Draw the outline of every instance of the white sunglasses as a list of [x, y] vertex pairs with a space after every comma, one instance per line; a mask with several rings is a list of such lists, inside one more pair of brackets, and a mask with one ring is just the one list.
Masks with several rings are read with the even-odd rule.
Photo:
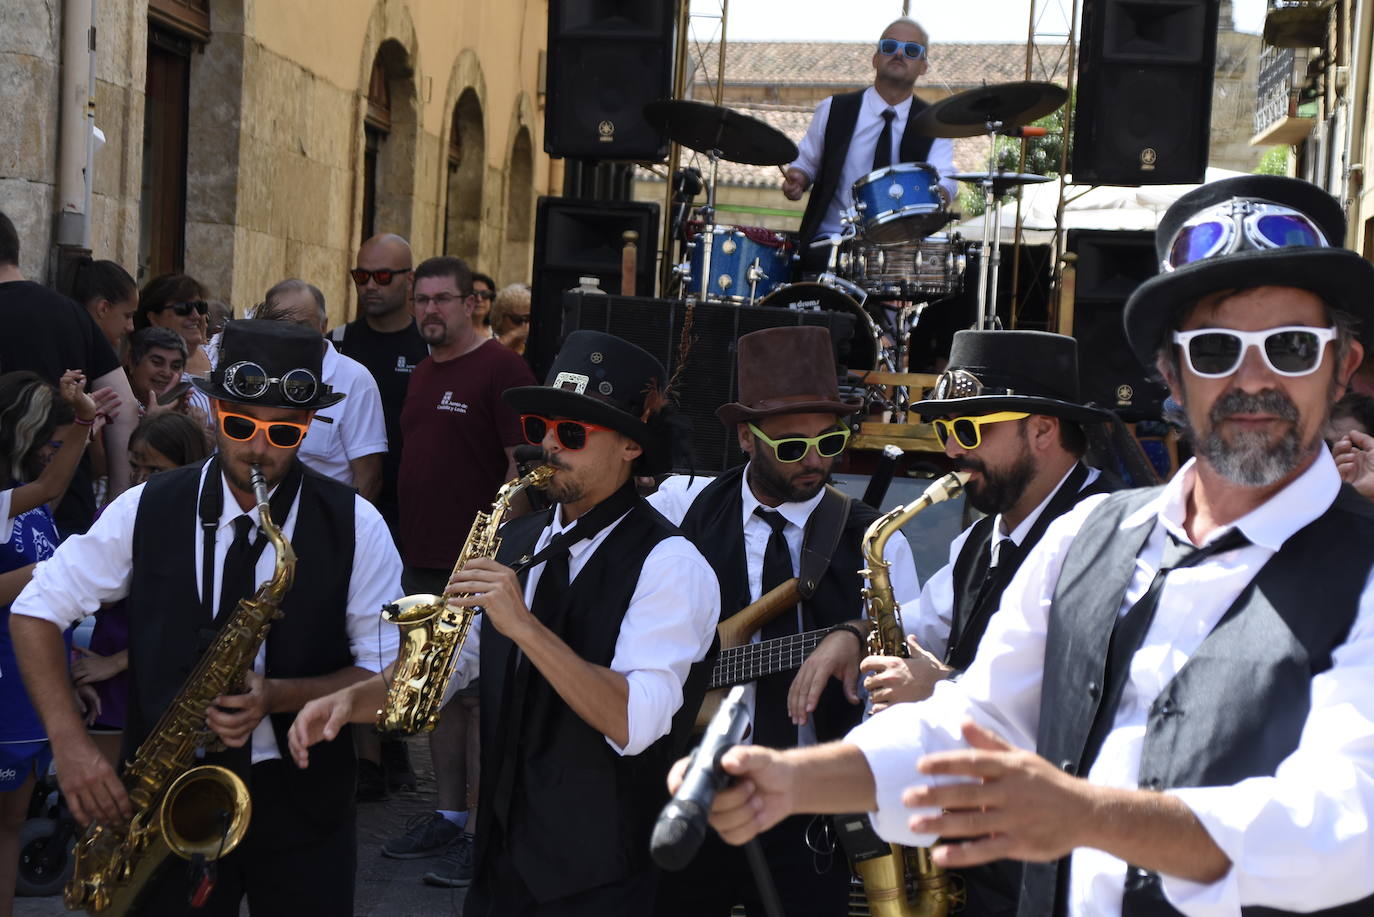
[[1248, 348], [1256, 347], [1269, 369], [1283, 377], [1299, 377], [1311, 374], [1320, 365], [1325, 345], [1337, 337], [1337, 329], [1305, 326], [1284, 326], [1260, 331], [1241, 331], [1230, 329], [1207, 328], [1173, 333], [1173, 341], [1182, 348], [1187, 365], [1193, 374], [1205, 378], [1222, 378], [1233, 374], [1239, 367]]

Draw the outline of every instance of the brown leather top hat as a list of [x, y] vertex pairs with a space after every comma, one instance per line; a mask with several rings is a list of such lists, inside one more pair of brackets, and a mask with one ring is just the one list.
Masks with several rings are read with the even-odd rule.
[[737, 344], [738, 401], [725, 404], [717, 410], [717, 416], [727, 427], [773, 415], [827, 412], [842, 416], [853, 414], [862, 407], [861, 400], [840, 400], [833, 344], [829, 329], [815, 326], [789, 326], [760, 330], [740, 337]]

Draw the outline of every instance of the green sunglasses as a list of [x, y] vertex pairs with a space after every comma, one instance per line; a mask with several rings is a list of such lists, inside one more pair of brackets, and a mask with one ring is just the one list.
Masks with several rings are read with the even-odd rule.
[[747, 423], [748, 427], [757, 438], [772, 448], [779, 462], [784, 463], [794, 463], [802, 460], [810, 448], [814, 447], [820, 456], [829, 458], [840, 454], [844, 449], [851, 434], [848, 428], [821, 434], [813, 437], [790, 437], [777, 440], [771, 439], [752, 423]]

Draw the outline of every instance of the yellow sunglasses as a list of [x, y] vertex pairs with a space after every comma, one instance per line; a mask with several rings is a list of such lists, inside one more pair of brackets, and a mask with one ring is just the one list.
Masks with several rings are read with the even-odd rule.
[[777, 440], [771, 439], [752, 423], [747, 423], [749, 428], [757, 438], [772, 448], [779, 462], [790, 464], [802, 460], [810, 448], [814, 447], [820, 456], [829, 458], [838, 455], [843, 451], [851, 433], [848, 428], [824, 433], [811, 437], [789, 437]]
[[959, 447], [970, 451], [978, 448], [981, 443], [981, 427], [986, 424], [1023, 419], [1031, 415], [1027, 412], [1005, 411], [979, 416], [958, 417], [950, 420], [936, 419], [932, 421], [936, 436], [943, 448], [952, 434]]

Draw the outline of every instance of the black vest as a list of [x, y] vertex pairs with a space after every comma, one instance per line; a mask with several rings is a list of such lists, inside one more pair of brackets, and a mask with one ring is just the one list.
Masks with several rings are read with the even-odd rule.
[[[742, 522], [742, 477], [745, 466], [738, 466], [719, 476], [696, 497], [681, 523], [682, 532], [697, 546], [715, 572], [721, 587], [721, 617], [723, 621], [751, 603]], [[880, 514], [858, 500], [851, 502], [849, 512], [829, 566], [810, 599], [802, 602], [803, 619], [810, 630], [830, 626], [860, 617], [863, 611], [861, 593], [863, 582], [860, 572], [865, 566], [861, 551], [861, 539], [866, 528]], [[831, 680], [824, 689], [815, 712], [815, 726], [818, 739], [824, 741], [840, 738], [861, 721], [862, 708], [848, 702], [839, 683]], [[766, 677], [791, 683], [795, 672], [782, 672]], [[810, 535], [809, 524], [803, 538]]]
[[[668, 734], [637, 755], [619, 756], [602, 734], [579, 717], [532, 666], [523, 708], [513, 711], [504, 703], [516, 657], [514, 643], [493, 627], [483, 626], [480, 645], [482, 762], [476, 869], [482, 871], [497, 821], [517, 871], [537, 901], [544, 903], [622, 880], [649, 867], [648, 843], [654, 819], [667, 799], [665, 781], [668, 767], [682, 752], [704, 693], [711, 659], [693, 665], [684, 689], [684, 701]], [[590, 663], [608, 667], [644, 563], [654, 546], [680, 532], [640, 498], [576, 575], [557, 610], [533, 609], [575, 653]], [[532, 551], [553, 510], [517, 518], [502, 528], [498, 561], [511, 565]], [[510, 728], [519, 728], [519, 751], [508, 761], [499, 754], [498, 727], [503, 717], [513, 717]], [[509, 813], [497, 812], [494, 796], [505, 768], [518, 767]]]
[[[832, 96], [824, 137], [821, 159], [817, 174], [813, 179], [810, 195], [800, 226], [799, 238], [803, 245], [814, 239], [837, 188], [860, 112], [865, 89], [853, 92]], [[928, 106], [914, 94], [899, 147], [899, 162], [923, 162], [928, 157], [934, 138], [919, 133], [912, 127], [917, 115]]]
[[[133, 534], [133, 567], [128, 600], [130, 693], [122, 756], [127, 760], [150, 732], [195, 665], [205, 641], [200, 633], [212, 624], [203, 618], [201, 598], [197, 591], [195, 545], [201, 534], [197, 511], [202, 463], [156, 475], [149, 480], [140, 499]], [[293, 584], [282, 601], [283, 616], [272, 624], [266, 642], [266, 674], [268, 678], [304, 678], [324, 675], [354, 665], [345, 622], [354, 548], [354, 490], [304, 468], [292, 543], [297, 559]], [[356, 758], [349, 729], [311, 749], [309, 771], [297, 769], [287, 749], [287, 733], [296, 713], [272, 714], [270, 721], [295, 791], [291, 794], [302, 812], [327, 830], [352, 813]], [[211, 476], [205, 486], [223, 486]]]
[[973, 660], [991, 617], [999, 607], [1001, 595], [1028, 553], [1039, 541], [1050, 524], [1085, 498], [1118, 490], [1122, 484], [1114, 477], [1103, 472], [1092, 482], [1079, 490], [1079, 469], [1086, 475], [1086, 467], [1080, 463], [1056, 492], [1020, 545], [1004, 542], [999, 563], [986, 587], [995, 516], [986, 516], [974, 524], [952, 568], [954, 600], [953, 620], [944, 662], [960, 672], [966, 670]]
[[[1150, 708], [1139, 771], [1141, 789], [1230, 785], [1252, 776], [1273, 775], [1279, 763], [1297, 747], [1310, 707], [1311, 678], [1330, 668], [1332, 652], [1348, 637], [1374, 558], [1374, 506], [1344, 485], [1335, 502], [1323, 515], [1290, 537], [1244, 590]], [[1118, 531], [1123, 520], [1157, 496], [1158, 488], [1117, 493], [1095, 510], [1067, 550], [1049, 616], [1037, 753], [1070, 773], [1078, 773], [1100, 696], [1109, 641], [1140, 552], [1156, 522], [1152, 519], [1127, 532]], [[1064, 912], [1069, 861], [1026, 865], [1019, 914], [1031, 917]], [[1157, 875], [1130, 866], [1126, 877], [1123, 917], [1159, 917], [1179, 914], [1165, 899]], [[1329, 915], [1369, 914], [1374, 899], [1316, 912]], [[1285, 913], [1271, 908], [1247, 907], [1241, 913], [1255, 916]], [[1321, 583], [1321, 601], [1314, 603], [1313, 583]]]

